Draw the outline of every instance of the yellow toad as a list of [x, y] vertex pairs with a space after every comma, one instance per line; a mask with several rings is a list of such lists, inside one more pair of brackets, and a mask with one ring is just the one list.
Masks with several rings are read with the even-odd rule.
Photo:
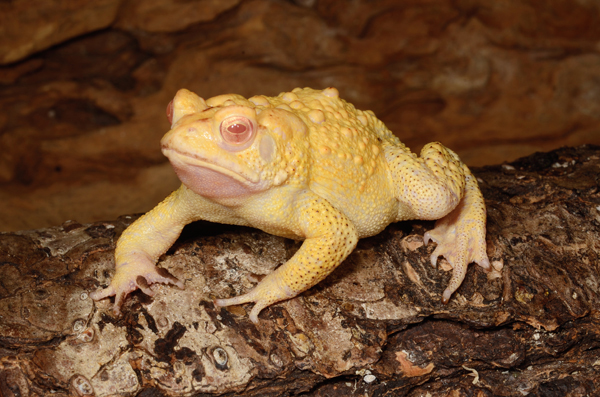
[[266, 277], [253, 289], [244, 295], [215, 301], [216, 306], [224, 306], [255, 302], [249, 318], [257, 323], [259, 311], [268, 306], [293, 297], [317, 284], [335, 269], [352, 251], [360, 238], [375, 235], [392, 222], [413, 219], [438, 220], [434, 229], [425, 234], [425, 244], [431, 239], [438, 244], [431, 257], [433, 266], [441, 255], [453, 266], [453, 275], [441, 299], [445, 304], [464, 280], [468, 263], [474, 262], [488, 270], [490, 266], [486, 252], [485, 233], [486, 212], [484, 202], [475, 178], [454, 152], [437, 143], [426, 144], [419, 158], [403, 145], [371, 111], [362, 111], [341, 99], [335, 87], [319, 90], [297, 88], [276, 97], [255, 96], [248, 99], [234, 94], [218, 96], [205, 100], [185, 89], [179, 91], [166, 110], [173, 128], [161, 139], [162, 149], [182, 182], [181, 187], [124, 231], [116, 246], [116, 272], [109, 287], [91, 294], [95, 301], [116, 294], [115, 311], [118, 315], [124, 296], [138, 288], [151, 295], [150, 283], [172, 283], [183, 288], [183, 283], [155, 265], [156, 261], [175, 241], [186, 224], [196, 220], [251, 226], [275, 235], [305, 241], [292, 258]]

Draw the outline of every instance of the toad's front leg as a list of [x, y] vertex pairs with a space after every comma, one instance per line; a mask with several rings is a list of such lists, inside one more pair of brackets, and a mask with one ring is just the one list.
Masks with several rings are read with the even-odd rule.
[[458, 289], [465, 277], [468, 264], [474, 262], [487, 270], [491, 269], [486, 250], [486, 213], [484, 201], [475, 179], [466, 166], [461, 162], [456, 154], [439, 143], [430, 143], [423, 148], [419, 159], [404, 148], [391, 148], [387, 150], [386, 155], [396, 190], [396, 196], [401, 203], [399, 219], [439, 219], [434, 229], [426, 233], [424, 237], [425, 245], [430, 239], [438, 244], [431, 257], [431, 262], [435, 266], [439, 256], [443, 256], [453, 268], [453, 274], [449, 284], [442, 294], [442, 302], [447, 303], [454, 292]]
[[141, 217], [126, 229], [118, 240], [115, 252], [115, 273], [108, 287], [91, 293], [90, 297], [96, 301], [111, 296], [116, 296], [115, 300], [114, 311], [116, 315], [120, 314], [120, 308], [126, 296], [139, 288], [148, 295], [153, 295], [150, 285], [156, 283], [173, 284], [183, 289], [184, 284], [166, 271], [155, 266], [159, 257], [171, 247], [178, 237], [185, 225], [195, 220], [204, 219], [217, 222], [246, 225], [246, 222], [232, 215], [228, 210], [193, 193], [184, 185], [174, 192], [152, 210]]
[[258, 323], [258, 315], [262, 309], [277, 302], [292, 298], [315, 285], [328, 275], [352, 252], [358, 241], [358, 235], [354, 226], [347, 217], [336, 209], [329, 202], [309, 192], [306, 198], [300, 200], [294, 211], [295, 215], [292, 221], [297, 229], [305, 236], [305, 240], [300, 249], [284, 264], [263, 279], [256, 287], [246, 294], [227, 299], [215, 299], [215, 306], [228, 306], [251, 302], [255, 303], [249, 317], [254, 323]]
[[193, 215], [186, 204], [185, 196], [189, 192], [183, 187], [173, 193], [153, 209], [138, 219], [124, 231], [117, 243], [115, 254], [115, 273], [108, 287], [91, 293], [90, 297], [94, 300], [98, 300], [115, 295], [114, 314], [119, 315], [121, 306], [126, 296], [139, 288], [148, 295], [153, 295], [150, 285], [156, 283], [174, 284], [183, 289], [183, 283], [163, 269], [158, 268], [154, 265], [158, 259], [175, 241], [179, 235], [184, 225], [193, 219]]

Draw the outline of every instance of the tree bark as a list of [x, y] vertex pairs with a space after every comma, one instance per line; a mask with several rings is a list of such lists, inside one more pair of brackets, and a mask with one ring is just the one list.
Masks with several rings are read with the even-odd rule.
[[489, 273], [471, 264], [464, 282], [447, 306], [439, 301], [451, 273], [442, 260], [437, 270], [428, 263], [435, 244], [423, 246], [422, 236], [434, 223], [417, 221], [392, 224], [380, 235], [362, 240], [351, 256], [326, 280], [300, 296], [265, 309], [257, 326], [247, 319], [251, 305], [215, 309], [211, 300], [236, 295], [249, 290], [260, 278], [288, 259], [301, 244], [252, 229], [205, 223], [191, 224], [158, 264], [186, 283], [184, 291], [171, 286], [156, 286], [154, 298], [137, 291], [127, 298], [121, 318], [112, 317], [111, 299], [93, 303], [87, 294], [108, 283], [113, 272], [115, 241], [135, 217], [84, 225], [71, 221], [54, 228], [0, 234], [0, 394], [4, 397], [31, 396], [183, 395], [290, 396], [579, 396], [600, 394], [599, 238], [600, 234], [600, 148], [590, 145], [531, 155], [509, 164], [474, 169], [488, 208], [488, 252], [494, 270]]

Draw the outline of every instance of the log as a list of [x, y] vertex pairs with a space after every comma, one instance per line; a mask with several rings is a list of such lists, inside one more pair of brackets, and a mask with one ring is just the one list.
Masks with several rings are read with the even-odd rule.
[[158, 262], [185, 283], [185, 290], [159, 284], [152, 298], [138, 291], [127, 298], [121, 318], [112, 316], [112, 300], [93, 302], [88, 293], [108, 283], [113, 273], [115, 241], [136, 216], [124, 216], [114, 221], [83, 224], [73, 221], [45, 229], [0, 234], [0, 394], [4, 396], [188, 396], [234, 395], [239, 396], [571, 396], [598, 395], [600, 388], [599, 242], [600, 238], [600, 146], [587, 145], [531, 155], [512, 163], [473, 169], [486, 200], [488, 212], [488, 251], [493, 267], [491, 273], [471, 264], [464, 282], [447, 306], [439, 301], [451, 273], [443, 260], [436, 270], [428, 261], [435, 244], [423, 246], [422, 234], [434, 226], [432, 222], [415, 221], [393, 224], [377, 236], [361, 240], [349, 258], [326, 280], [300, 296], [264, 309], [256, 326], [247, 318], [251, 305], [215, 309], [212, 299], [245, 293], [265, 275], [292, 256], [301, 244], [252, 229], [201, 222], [189, 225], [175, 245]]

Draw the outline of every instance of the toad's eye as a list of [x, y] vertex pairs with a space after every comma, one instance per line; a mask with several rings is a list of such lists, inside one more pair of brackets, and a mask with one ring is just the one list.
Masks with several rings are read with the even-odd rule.
[[231, 116], [222, 121], [220, 125], [220, 132], [222, 137], [226, 143], [234, 145], [241, 145], [249, 141], [252, 137], [254, 133], [254, 126], [250, 119], [243, 116]]

